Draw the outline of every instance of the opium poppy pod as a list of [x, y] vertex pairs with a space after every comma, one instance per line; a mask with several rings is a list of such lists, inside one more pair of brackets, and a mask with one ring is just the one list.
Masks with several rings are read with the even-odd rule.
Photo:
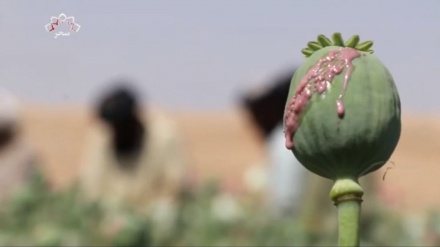
[[316, 174], [334, 180], [348, 178], [356, 180], [360, 177], [378, 169], [387, 162], [394, 150], [400, 137], [401, 129], [401, 109], [398, 91], [391, 74], [381, 61], [370, 50], [372, 44], [371, 40], [358, 45], [359, 38], [356, 34], [345, 45], [337, 32], [333, 37], [333, 43], [323, 35], [318, 36], [318, 42], [309, 42], [308, 47], [302, 51], [308, 57], [298, 69], [292, 79], [285, 110], [284, 123], [286, 142], [286, 147], [291, 150], [304, 167]]

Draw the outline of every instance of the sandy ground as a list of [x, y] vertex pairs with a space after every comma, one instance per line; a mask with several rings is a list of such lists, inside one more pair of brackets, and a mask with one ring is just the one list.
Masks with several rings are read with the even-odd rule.
[[[178, 122], [186, 142], [187, 153], [191, 162], [190, 173], [199, 180], [215, 177], [225, 180], [237, 187], [242, 187], [242, 180], [244, 171], [251, 166], [263, 164], [265, 155], [263, 144], [244, 114], [237, 110], [216, 112], [178, 112], [173, 114]], [[397, 210], [417, 213], [431, 209], [440, 208], [440, 194], [436, 188], [440, 188], [440, 117], [414, 114], [404, 114], [402, 135], [397, 149], [390, 160], [395, 164], [389, 163], [373, 174], [377, 179], [383, 201]], [[67, 186], [75, 180], [77, 173], [83, 145], [88, 124], [92, 121], [91, 114], [82, 108], [74, 106], [63, 106], [37, 105], [33, 104], [25, 106], [23, 120], [24, 133], [34, 146], [40, 155], [43, 168], [55, 186], [62, 187]], [[388, 170], [384, 181], [383, 176], [389, 166]]]

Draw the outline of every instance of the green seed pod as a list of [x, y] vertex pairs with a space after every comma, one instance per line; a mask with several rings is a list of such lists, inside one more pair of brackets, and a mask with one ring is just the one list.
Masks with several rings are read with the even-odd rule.
[[[285, 111], [284, 122], [287, 148], [292, 150], [297, 159], [309, 170], [318, 175], [335, 180], [343, 178], [349, 178], [355, 181], [360, 177], [376, 170], [383, 166], [388, 160], [393, 152], [399, 140], [401, 131], [401, 114], [399, 94], [389, 71], [376, 56], [371, 54], [373, 50], [361, 51], [354, 48], [346, 47], [340, 46], [331, 46], [325, 47], [311, 54], [298, 69], [292, 79]], [[343, 41], [339, 34], [335, 34], [336, 40]]]

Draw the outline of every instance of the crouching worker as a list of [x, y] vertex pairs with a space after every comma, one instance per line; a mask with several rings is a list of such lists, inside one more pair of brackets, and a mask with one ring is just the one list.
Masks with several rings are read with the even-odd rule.
[[[134, 93], [125, 87], [119, 87], [105, 95], [98, 105], [97, 110], [98, 120], [91, 129], [86, 144], [85, 155], [80, 175], [80, 186], [87, 199], [98, 202], [107, 209], [127, 208], [137, 213], [149, 215], [159, 208], [172, 208], [176, 205], [178, 196], [182, 189], [185, 169], [184, 154], [178, 132], [174, 123], [163, 114], [153, 109], [142, 111]], [[145, 111], [146, 116], [142, 116]]]
[[6, 203], [23, 191], [32, 180], [33, 179], [40, 175], [36, 163], [36, 156], [33, 149], [27, 141], [23, 137], [21, 130], [21, 126], [20, 105], [18, 99], [8, 91], [0, 89], [0, 199], [1, 209], [3, 209]]

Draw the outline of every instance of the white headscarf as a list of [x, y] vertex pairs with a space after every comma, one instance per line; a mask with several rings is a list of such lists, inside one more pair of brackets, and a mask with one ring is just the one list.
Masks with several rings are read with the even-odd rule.
[[19, 119], [19, 104], [18, 100], [12, 93], [5, 89], [1, 88], [0, 89], [0, 128], [10, 124], [14, 125], [18, 123]]

